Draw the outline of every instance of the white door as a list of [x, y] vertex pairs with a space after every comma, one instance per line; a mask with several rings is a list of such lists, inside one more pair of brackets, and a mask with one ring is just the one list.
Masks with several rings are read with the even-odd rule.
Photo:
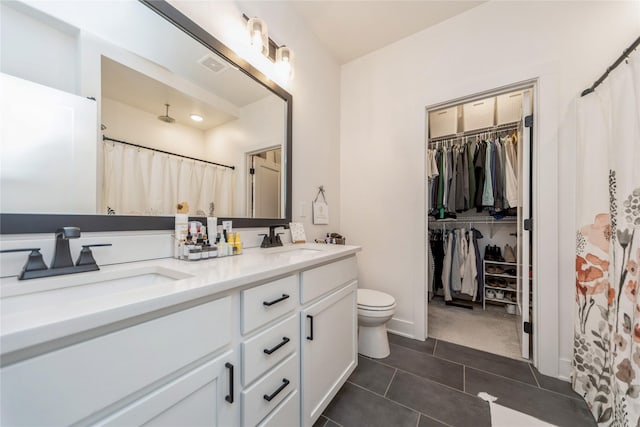
[[518, 143], [519, 161], [518, 176], [520, 201], [518, 211], [518, 279], [518, 306], [521, 334], [521, 356], [526, 359], [530, 359], [530, 335], [525, 330], [525, 325], [530, 323], [530, 274], [531, 270], [530, 257], [531, 232], [525, 229], [525, 222], [530, 220], [531, 214], [531, 138], [532, 128], [526, 127], [527, 117], [532, 115], [532, 90], [525, 90], [523, 94], [522, 138]]
[[252, 214], [254, 218], [279, 218], [281, 215], [280, 211], [281, 201], [280, 183], [281, 179], [281, 165], [275, 161], [275, 149], [267, 152], [266, 158], [255, 155], [252, 156], [252, 167], [253, 173], [251, 177], [252, 185]]
[[357, 365], [357, 323], [356, 302], [357, 282], [353, 282], [343, 289], [328, 296], [302, 311], [301, 315], [302, 329], [301, 343], [302, 357], [303, 388], [302, 396], [303, 402], [302, 425], [306, 427], [312, 426], [333, 398]]

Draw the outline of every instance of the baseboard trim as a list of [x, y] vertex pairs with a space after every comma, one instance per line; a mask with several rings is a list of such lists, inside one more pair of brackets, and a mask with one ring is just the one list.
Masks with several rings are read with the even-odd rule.
[[558, 371], [558, 378], [568, 382], [572, 381], [571, 380], [572, 369], [571, 368], [571, 360], [569, 359], [564, 358], [560, 358], [559, 362]]
[[413, 330], [414, 326], [413, 322], [404, 320], [402, 319], [392, 318], [386, 325], [388, 331], [397, 335], [400, 335], [409, 338], [414, 338]]

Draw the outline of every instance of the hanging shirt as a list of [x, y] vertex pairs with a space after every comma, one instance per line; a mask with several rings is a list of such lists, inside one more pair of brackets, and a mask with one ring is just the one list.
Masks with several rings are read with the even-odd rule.
[[464, 240], [468, 242], [467, 247], [467, 252], [463, 266], [463, 274], [461, 292], [471, 296], [475, 300], [477, 296], [477, 273], [476, 252], [474, 246], [473, 231], [470, 230], [469, 233], [465, 233]]
[[502, 160], [502, 146], [498, 141], [494, 141], [493, 144], [494, 149], [493, 153], [494, 175], [493, 185], [494, 203], [493, 205], [495, 209], [500, 210], [504, 209], [504, 182]]
[[474, 158], [474, 170], [476, 181], [476, 190], [474, 200], [475, 205], [479, 213], [482, 211], [482, 198], [485, 182], [486, 149], [486, 142], [481, 142], [477, 144], [476, 152]]
[[506, 197], [509, 207], [516, 207], [518, 203], [518, 184], [516, 172], [517, 165], [517, 161], [515, 161], [515, 152], [511, 138], [507, 138], [504, 145], [506, 153], [505, 159], [506, 161], [506, 170], [505, 177]]
[[486, 152], [484, 176], [484, 187], [482, 195], [482, 206], [493, 206], [494, 202], [493, 195], [493, 187], [492, 182], [493, 178], [492, 167], [492, 144], [487, 141], [486, 146]]
[[451, 284], [451, 263], [452, 259], [453, 237], [451, 233], [450, 233], [445, 236], [444, 241], [445, 247], [445, 251], [443, 263], [443, 269], [441, 278], [443, 287], [445, 301], [452, 301], [451, 290], [450, 286]]
[[475, 171], [474, 158], [476, 150], [476, 146], [475, 142], [471, 141], [468, 143], [467, 152], [468, 178], [468, 198], [469, 204], [468, 209], [475, 207], [475, 190], [476, 192], [475, 183]]

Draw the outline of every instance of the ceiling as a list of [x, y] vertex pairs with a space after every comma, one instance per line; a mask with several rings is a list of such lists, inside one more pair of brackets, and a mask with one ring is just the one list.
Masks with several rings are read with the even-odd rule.
[[319, 0], [299, 1], [287, 1], [302, 18], [310, 29], [333, 54], [340, 64], [343, 64], [464, 12], [484, 2], [485, 1], [437, 1], [425, 0], [399, 1], [379, 0], [368, 1], [350, 0], [323, 1]]

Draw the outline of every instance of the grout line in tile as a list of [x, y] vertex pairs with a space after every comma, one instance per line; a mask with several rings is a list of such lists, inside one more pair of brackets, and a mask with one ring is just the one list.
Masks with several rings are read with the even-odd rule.
[[328, 421], [330, 421], [341, 427], [343, 427], [343, 425], [330, 418], [325, 416], [326, 420], [327, 418], [327, 423], [326, 421], [325, 426], [330, 422]]
[[421, 417], [421, 413], [418, 413], [418, 415], [415, 427], [419, 427]]
[[536, 376], [532, 366], [531, 364], [529, 365], [531, 373], [535, 381], [539, 388], [542, 388]]
[[437, 346], [438, 342], [438, 339], [435, 339], [434, 347], [432, 353], [433, 356], [435, 356]]
[[380, 394], [368, 389], [364, 387], [349, 381], [346, 381], [349, 383], [361, 389], [371, 393], [397, 405], [409, 410], [412, 412], [416, 413], [420, 416], [421, 412], [404, 404], [401, 403], [394, 400], [381, 395]]
[[463, 366], [463, 378], [462, 385], [463, 387], [462, 391], [465, 392], [466, 392], [466, 366], [467, 365]]
[[[399, 346], [406, 350], [423, 355], [424, 356], [435, 358], [457, 365], [464, 366], [464, 364], [444, 358], [429, 354], [418, 350], [414, 350], [414, 349], [402, 346]], [[392, 344], [389, 345], [392, 346], [396, 346], [398, 345]]]
[[420, 413], [420, 416], [423, 417], [428, 418], [435, 421], [448, 427], [453, 427], [453, 426], [443, 421], [428, 415], [423, 413]]
[[394, 371], [390, 381], [389, 382], [386, 388], [384, 394], [384, 396], [385, 398], [396, 374], [398, 370], [397, 371], [397, 367]]
[[[571, 396], [541, 387], [539, 388], [535, 385], [507, 377], [487, 371], [473, 367], [469, 367], [471, 368], [484, 373], [492, 375], [514, 382], [521, 384], [546, 392], [551, 393], [555, 395], [565, 397], [570, 399], [579, 400], [583, 400], [579, 398], [575, 398]], [[473, 394], [467, 393], [468, 394], [474, 396]]]

